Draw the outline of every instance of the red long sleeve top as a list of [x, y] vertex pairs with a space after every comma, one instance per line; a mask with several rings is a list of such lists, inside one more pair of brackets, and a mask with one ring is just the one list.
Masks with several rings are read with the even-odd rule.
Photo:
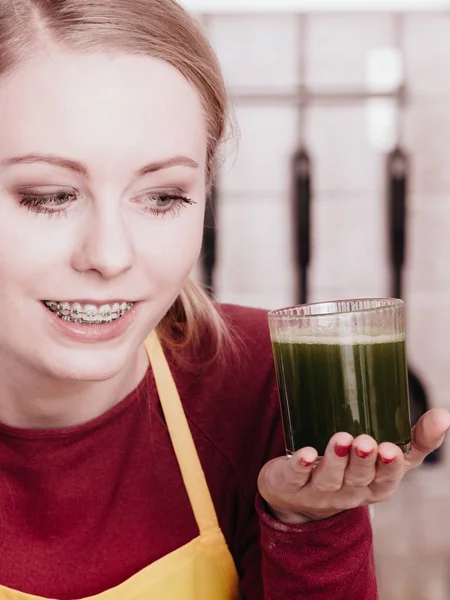
[[[0, 425], [0, 584], [32, 594], [66, 600], [90, 596], [117, 585], [148, 565], [199, 535], [158, 401], [151, 369], [134, 391], [102, 416], [79, 426], [50, 430], [29, 430]], [[199, 373], [189, 372], [169, 359], [224, 535], [230, 548], [240, 576], [243, 597], [248, 600], [375, 600], [377, 596], [372, 547], [372, 532], [366, 509], [350, 510], [334, 518], [298, 526], [285, 525], [270, 517], [258, 495], [256, 483], [259, 470], [267, 460], [285, 453], [266, 312], [226, 305], [219, 307], [241, 341], [241, 352], [233, 368], [219, 362]]]

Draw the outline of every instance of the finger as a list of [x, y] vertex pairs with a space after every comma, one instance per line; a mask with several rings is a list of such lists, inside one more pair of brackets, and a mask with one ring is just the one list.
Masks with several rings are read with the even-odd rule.
[[375, 468], [377, 457], [377, 444], [374, 439], [367, 435], [361, 435], [354, 440], [349, 462], [344, 475], [344, 486], [352, 488], [368, 486], [373, 480], [375, 476]]
[[311, 485], [319, 492], [325, 493], [338, 491], [343, 485], [345, 469], [348, 463], [350, 453], [352, 448], [353, 438], [350, 434], [342, 432], [333, 436], [327, 446], [323, 458], [311, 477]]
[[419, 466], [428, 454], [440, 447], [444, 440], [445, 434], [450, 428], [450, 412], [443, 409], [431, 409], [424, 414], [412, 430], [412, 443], [410, 453], [407, 455], [405, 463], [408, 468], [413, 468]]
[[305, 447], [294, 454], [288, 461], [289, 469], [289, 473], [287, 473], [288, 478], [286, 482], [287, 487], [297, 492], [309, 481], [313, 468], [318, 457], [317, 451], [311, 447]]
[[372, 501], [377, 502], [385, 499], [391, 495], [397, 488], [401, 480], [404, 473], [404, 455], [400, 448], [393, 444], [389, 443], [381, 443], [378, 448], [378, 454], [375, 477], [370, 486], [373, 496]]
[[268, 462], [262, 469], [258, 478], [258, 487], [261, 495], [271, 504], [277, 504], [280, 497], [285, 496], [289, 496], [299, 491], [308, 481], [315, 462], [317, 458], [317, 451], [309, 446], [298, 451], [291, 458], [283, 457], [274, 459]]

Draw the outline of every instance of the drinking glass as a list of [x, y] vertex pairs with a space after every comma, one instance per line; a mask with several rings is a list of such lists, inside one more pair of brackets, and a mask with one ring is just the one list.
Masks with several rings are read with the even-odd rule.
[[411, 434], [407, 363], [406, 359], [404, 302], [399, 299], [379, 298], [375, 299], [352, 299], [309, 304], [271, 311], [268, 316], [281, 408], [286, 449], [288, 456], [304, 446], [313, 446], [321, 457], [331, 437], [338, 432], [345, 431], [355, 437], [361, 434], [368, 434], [378, 442], [391, 442], [397, 445], [406, 453], [410, 450]]

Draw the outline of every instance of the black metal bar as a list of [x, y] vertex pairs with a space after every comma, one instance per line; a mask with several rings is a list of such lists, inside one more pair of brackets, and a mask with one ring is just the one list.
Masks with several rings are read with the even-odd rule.
[[308, 301], [308, 273], [311, 254], [311, 202], [312, 198], [311, 179], [311, 160], [307, 151], [303, 146], [295, 152], [292, 162], [293, 182], [294, 233], [296, 253], [295, 257], [298, 274], [298, 285], [299, 301], [302, 305]]
[[212, 188], [206, 204], [205, 213], [203, 235], [203, 243], [201, 256], [201, 260], [203, 272], [203, 280], [205, 289], [210, 296], [214, 296], [214, 271], [216, 263], [217, 245], [217, 235], [215, 215], [217, 205], [218, 193], [218, 188], [216, 183]]
[[[406, 233], [407, 211], [408, 183], [410, 166], [408, 154], [401, 147], [396, 147], [388, 156], [387, 163], [388, 183], [389, 238], [392, 282], [392, 296], [399, 298], [403, 298], [403, 272], [406, 254], [407, 231]], [[408, 365], [408, 378], [410, 395], [411, 417], [413, 426], [429, 408], [428, 396], [424, 385], [416, 373]], [[426, 462], [435, 463], [440, 460], [440, 452], [436, 451], [427, 457]]]
[[406, 236], [406, 215], [407, 177], [409, 169], [409, 164], [408, 157], [402, 149], [398, 147], [392, 151], [388, 157], [389, 214], [390, 224], [390, 252], [392, 268], [392, 290], [395, 297], [402, 298], [403, 293], [402, 284], [402, 277], [405, 260]]

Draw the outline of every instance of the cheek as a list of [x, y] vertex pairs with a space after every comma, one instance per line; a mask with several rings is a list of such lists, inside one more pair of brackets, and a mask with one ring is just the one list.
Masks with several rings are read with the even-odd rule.
[[9, 226], [0, 226], [0, 286], [4, 294], [2, 293], [2, 299], [9, 295], [10, 291], [14, 288], [23, 288], [31, 284], [31, 281], [37, 277], [39, 263], [42, 259], [43, 255], [42, 249], [35, 242], [35, 236], [30, 236], [30, 232], [23, 228], [15, 227], [11, 220], [5, 219]]
[[35, 218], [29, 214], [26, 218], [16, 218], [16, 214], [8, 214], [4, 221], [8, 226], [0, 226], [0, 287], [7, 292], [13, 288], [18, 288], [22, 291], [37, 291], [44, 283], [59, 276], [58, 264], [65, 259], [70, 238], [64, 230], [55, 235], [47, 228], [39, 226], [39, 217]]
[[146, 276], [155, 286], [169, 286], [173, 288], [180, 287], [191, 271], [199, 256], [202, 246], [203, 224], [203, 211], [196, 211], [197, 214], [192, 214], [186, 219], [179, 218], [179, 222], [156, 223], [151, 236], [146, 236], [148, 242], [140, 244], [139, 251], [140, 261]]

